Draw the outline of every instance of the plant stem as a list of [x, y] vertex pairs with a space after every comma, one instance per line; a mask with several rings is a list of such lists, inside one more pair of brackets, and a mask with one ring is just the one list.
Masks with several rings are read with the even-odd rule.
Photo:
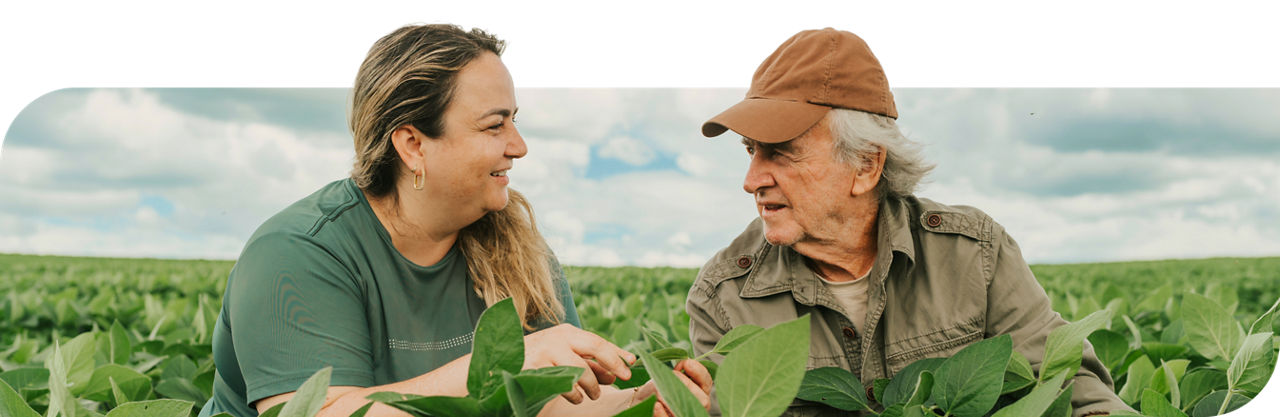
[[1228, 390], [1226, 395], [1216, 415], [1221, 415], [1225, 413], [1231, 398], [1232, 390]]

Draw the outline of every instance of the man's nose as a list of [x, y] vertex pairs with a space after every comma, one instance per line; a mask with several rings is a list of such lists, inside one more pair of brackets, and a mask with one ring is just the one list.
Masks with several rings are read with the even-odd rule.
[[770, 187], [775, 185], [772, 175], [767, 168], [766, 163], [758, 153], [752, 156], [750, 164], [743, 183], [743, 190], [748, 193], [754, 195], [759, 189]]

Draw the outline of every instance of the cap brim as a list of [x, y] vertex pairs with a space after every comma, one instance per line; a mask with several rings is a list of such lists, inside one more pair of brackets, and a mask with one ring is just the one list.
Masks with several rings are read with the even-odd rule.
[[830, 109], [829, 107], [805, 102], [787, 101], [762, 98], [747, 98], [702, 124], [702, 134], [707, 137], [715, 137], [730, 129], [749, 139], [767, 143], [779, 143], [793, 139], [806, 131], [822, 119]]

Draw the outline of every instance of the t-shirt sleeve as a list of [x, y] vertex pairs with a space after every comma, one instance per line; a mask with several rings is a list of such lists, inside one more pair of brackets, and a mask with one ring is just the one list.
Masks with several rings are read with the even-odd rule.
[[557, 259], [553, 256], [550, 261], [557, 289], [557, 295], [563, 306], [565, 315], [561, 323], [568, 323], [579, 328], [583, 328], [577, 312], [575, 302], [566, 276], [562, 268]]
[[234, 347], [246, 385], [246, 399], [250, 405], [260, 399], [297, 390], [304, 381], [324, 367], [333, 367], [330, 386], [371, 386], [373, 381], [370, 339], [363, 290], [351, 270], [306, 234], [277, 232], [256, 237], [245, 249], [236, 265], [227, 289], [228, 312]]

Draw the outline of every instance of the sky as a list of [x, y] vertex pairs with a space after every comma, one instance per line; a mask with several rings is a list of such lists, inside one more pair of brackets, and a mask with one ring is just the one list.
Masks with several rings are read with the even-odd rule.
[[[901, 130], [924, 147], [925, 158], [937, 166], [916, 194], [942, 203], [979, 207], [1007, 228], [1031, 263], [1280, 255], [1280, 174], [1280, 89], [959, 88], [945, 89], [902, 88], [895, 91]], [[0, 252], [136, 257], [233, 259], [261, 221], [327, 183], [347, 176], [353, 161], [352, 143], [344, 121], [348, 89], [98, 89], [59, 89], [31, 102], [16, 118], [7, 132], [0, 174], [0, 202]], [[699, 134], [700, 123], [741, 99], [745, 90], [700, 88], [595, 89], [543, 88], [517, 90], [518, 126], [531, 151], [510, 170], [511, 188], [524, 192], [533, 203], [542, 233], [564, 264], [699, 267], [757, 216], [751, 196], [741, 189], [747, 157], [735, 134], [706, 139]]]

